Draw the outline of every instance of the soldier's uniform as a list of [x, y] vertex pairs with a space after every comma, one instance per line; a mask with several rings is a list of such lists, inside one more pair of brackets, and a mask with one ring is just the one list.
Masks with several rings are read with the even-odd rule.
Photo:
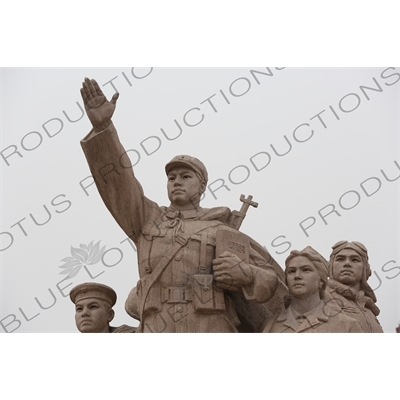
[[326, 289], [328, 299], [333, 299], [330, 301], [335, 301], [342, 312], [352, 318], [358, 321], [365, 333], [383, 333], [383, 330], [377, 318], [379, 314], [379, 309], [371, 298], [365, 295], [364, 290], [357, 290], [347, 285], [345, 285], [331, 278], [328, 282], [328, 285]]
[[322, 299], [313, 309], [303, 314], [297, 313], [291, 305], [290, 305], [278, 315], [268, 320], [263, 330], [264, 333], [362, 333], [363, 331], [357, 321], [339, 312], [335, 309], [331, 309]]
[[[367, 250], [363, 244], [355, 241], [351, 242], [344, 240], [335, 244], [332, 248], [329, 264], [329, 274], [330, 278], [326, 290], [326, 296], [333, 308], [335, 302], [342, 313], [357, 320], [364, 332], [369, 333], [383, 333], [383, 330], [377, 318], [380, 312], [379, 307], [375, 304], [377, 300], [373, 290], [367, 282], [372, 273], [368, 259], [368, 254]], [[361, 258], [363, 263], [363, 270], [359, 290], [343, 283], [334, 278], [333, 267], [335, 258], [341, 251], [346, 249], [355, 251]]]
[[137, 329], [136, 327], [132, 327], [124, 324], [118, 327], [114, 327], [110, 326], [110, 333], [135, 333]]
[[[219, 228], [229, 229], [226, 225], [231, 214], [230, 210], [224, 207], [179, 211], [171, 207], [161, 207], [146, 197], [140, 184], [134, 176], [129, 159], [118, 138], [116, 131], [112, 123], [107, 129], [96, 134], [92, 131], [81, 143], [100, 194], [105, 204], [126, 235], [132, 239], [137, 248], [140, 281], [135, 291], [127, 300], [126, 307], [129, 314], [131, 306], [136, 310], [131, 312], [136, 316], [138, 309], [141, 322], [138, 331], [149, 332], [237, 332], [238, 321], [230, 291], [217, 289], [212, 279], [212, 262], [215, 258], [216, 233]], [[273, 269], [251, 246], [249, 262], [253, 279], [251, 284], [240, 288], [232, 287], [233, 292], [238, 292], [249, 302], [265, 303], [273, 296], [278, 285], [277, 277]], [[181, 160], [190, 164], [190, 157], [184, 156]], [[197, 164], [191, 164], [196, 173]], [[136, 297], [139, 304], [131, 303]]]

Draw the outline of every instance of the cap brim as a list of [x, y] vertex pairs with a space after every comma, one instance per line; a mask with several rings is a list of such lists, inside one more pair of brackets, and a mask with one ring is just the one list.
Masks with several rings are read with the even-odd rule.
[[201, 173], [195, 169], [192, 165], [183, 161], [173, 161], [175, 162], [168, 163], [165, 168], [166, 174], [168, 175], [171, 170], [175, 168], [181, 167], [185, 167], [198, 173]]

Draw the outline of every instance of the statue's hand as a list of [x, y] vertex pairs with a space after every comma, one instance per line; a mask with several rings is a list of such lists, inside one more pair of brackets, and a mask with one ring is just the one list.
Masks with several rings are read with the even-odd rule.
[[231, 252], [225, 251], [217, 258], [213, 260], [214, 279], [216, 282], [216, 286], [221, 289], [236, 291], [241, 291], [241, 287], [251, 284], [253, 281], [253, 275], [251, 267], [240, 259], [240, 258]]
[[113, 95], [111, 101], [108, 101], [96, 81], [92, 79], [85, 78], [85, 79], [82, 85], [81, 92], [82, 97], [87, 115], [92, 124], [95, 131], [99, 132], [107, 128], [111, 122], [111, 118], [115, 110], [116, 104], [119, 94], [117, 93]]

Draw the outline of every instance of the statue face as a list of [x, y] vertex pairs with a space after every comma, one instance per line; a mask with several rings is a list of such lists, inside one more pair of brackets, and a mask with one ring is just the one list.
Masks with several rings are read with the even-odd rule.
[[177, 209], [191, 209], [197, 207], [200, 201], [201, 194], [204, 189], [205, 184], [201, 182], [196, 174], [192, 169], [183, 167], [178, 167], [171, 170], [168, 175], [168, 182], [167, 184], [168, 196], [171, 202]]
[[357, 252], [351, 249], [344, 249], [334, 256], [332, 273], [333, 271], [333, 278], [338, 281], [342, 283], [350, 286], [354, 286], [360, 283], [361, 281], [364, 267], [362, 258]]
[[301, 256], [295, 256], [288, 264], [286, 270], [286, 277], [289, 290], [292, 295], [296, 298], [306, 298], [318, 292], [319, 288], [322, 283], [317, 269], [307, 257]]
[[79, 331], [83, 333], [109, 333], [109, 323], [113, 317], [113, 312], [103, 301], [96, 299], [92, 299], [88, 298], [80, 301], [76, 303], [76, 312], [75, 317], [76, 325]]

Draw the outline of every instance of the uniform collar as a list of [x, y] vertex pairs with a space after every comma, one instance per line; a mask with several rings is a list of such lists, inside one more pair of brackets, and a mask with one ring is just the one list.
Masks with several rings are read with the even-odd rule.
[[169, 219], [182, 219], [187, 220], [191, 219], [198, 220], [217, 220], [227, 224], [231, 212], [229, 208], [225, 207], [217, 207], [209, 209], [200, 207], [196, 209], [186, 210], [177, 210], [171, 206], [165, 209], [165, 216]]
[[358, 291], [350, 286], [341, 283], [331, 278], [328, 281], [328, 287], [332, 293], [334, 291], [336, 292], [344, 297], [349, 300], [360, 304], [366, 308], [370, 309], [375, 316], [379, 315], [380, 311], [371, 298], [365, 294], [363, 290]]
[[338, 293], [345, 297], [354, 301], [361, 300], [365, 299], [364, 298], [364, 291], [361, 290], [359, 291], [350, 286], [341, 283], [333, 279], [329, 279], [328, 282], [328, 287], [335, 290]]
[[[290, 304], [287, 309], [283, 310], [277, 319], [278, 322], [283, 322], [283, 325], [289, 327], [296, 332], [301, 332], [325, 322], [329, 319], [324, 310], [325, 303], [321, 300], [314, 308], [307, 312], [302, 314], [297, 313]], [[299, 323], [295, 316], [303, 316], [303, 321]]]
[[165, 216], [169, 219], [194, 219], [198, 216], [199, 212], [202, 209], [182, 210], [176, 210], [172, 207], [168, 207], [166, 211]]

